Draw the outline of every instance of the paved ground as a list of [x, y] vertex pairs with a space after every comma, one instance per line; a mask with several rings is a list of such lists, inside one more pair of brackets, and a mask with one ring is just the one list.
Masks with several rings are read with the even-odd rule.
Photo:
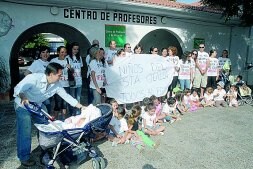
[[[153, 138], [155, 141], [160, 140], [161, 144], [157, 149], [146, 148], [142, 153], [130, 145], [121, 145], [113, 148], [109, 142], [100, 142], [98, 145], [99, 150], [103, 153], [108, 169], [253, 169], [253, 115], [252, 106], [245, 106], [237, 108], [206, 108], [196, 112], [184, 115], [181, 121], [171, 124], [173, 125], [166, 124], [165, 136], [158, 136]], [[13, 111], [12, 104], [0, 105], [0, 168], [8, 169], [21, 168], [16, 157], [15, 128], [15, 112]], [[34, 131], [33, 144], [33, 158], [38, 160], [39, 152], [37, 147], [38, 145]], [[91, 169], [91, 161], [89, 161], [79, 166], [71, 166], [72, 169], [84, 168]], [[37, 165], [34, 169], [43, 168]]]

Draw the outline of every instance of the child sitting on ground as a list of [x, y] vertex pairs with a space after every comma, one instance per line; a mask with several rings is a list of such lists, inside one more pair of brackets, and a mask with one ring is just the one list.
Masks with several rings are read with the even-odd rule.
[[235, 85], [231, 85], [230, 89], [227, 94], [227, 98], [229, 102], [229, 107], [238, 107], [237, 94], [237, 87]]
[[165, 118], [164, 118], [167, 123], [168, 120], [171, 124], [172, 123], [177, 120], [181, 120], [180, 115], [178, 114], [176, 114], [176, 99], [172, 97], [171, 97], [167, 99], [167, 102], [163, 107], [162, 113], [165, 115]]
[[186, 88], [184, 91], [184, 93], [183, 100], [186, 107], [186, 108], [190, 110], [191, 108], [191, 99], [190, 94], [191, 96], [191, 90]]
[[110, 102], [110, 104], [112, 107], [112, 108], [113, 115], [114, 117], [117, 112], [118, 104], [116, 100], [114, 99], [113, 98]]
[[108, 136], [108, 140], [113, 142], [112, 145], [112, 146], [116, 146], [118, 144], [123, 144], [125, 141], [123, 137], [128, 129], [127, 123], [125, 119], [124, 120], [124, 115], [126, 114], [125, 110], [123, 106], [119, 106], [116, 113], [115, 112], [115, 116], [113, 116], [109, 124], [110, 132]]
[[188, 111], [188, 109], [183, 100], [184, 94], [182, 92], [178, 92], [178, 94], [177, 92], [174, 98], [176, 99], [176, 110], [180, 113], [178, 114], [182, 115]]
[[226, 95], [226, 91], [222, 88], [224, 88], [224, 83], [221, 81], [217, 83], [217, 89], [214, 90], [213, 94], [215, 103], [215, 107], [221, 107], [219, 106], [225, 107], [226, 105], [225, 99]]
[[203, 107], [203, 106], [200, 101], [200, 99], [198, 95], [197, 90], [194, 89], [192, 92], [191, 96], [190, 97], [191, 101], [191, 105], [192, 107], [196, 107], [197, 109], [201, 107]]
[[208, 87], [207, 89], [206, 87], [206, 91], [204, 95], [203, 104], [204, 107], [213, 107], [214, 106], [214, 102], [213, 89], [212, 87]]
[[152, 95], [150, 98], [151, 102], [156, 106], [156, 110], [155, 110], [157, 122], [158, 122], [162, 123], [164, 118], [164, 114], [160, 113], [162, 112], [162, 104], [158, 98], [156, 96]]
[[140, 129], [141, 129], [140, 123], [139, 123], [141, 112], [141, 107], [138, 105], [136, 105], [132, 107], [130, 116], [129, 117], [127, 123], [128, 121], [128, 130], [125, 134], [124, 139], [126, 140], [125, 143], [128, 143], [130, 141], [135, 142], [139, 142], [141, 144], [142, 141], [140, 136], [138, 135], [136, 131]]
[[165, 127], [163, 126], [159, 126], [161, 125], [156, 124], [156, 112], [155, 114], [156, 106], [152, 104], [154, 103], [149, 103], [146, 108], [147, 108], [147, 112], [145, 112], [145, 113], [142, 120], [142, 128], [143, 132], [149, 135], [165, 135], [163, 134], [165, 133], [161, 132], [165, 130]]
[[152, 102], [150, 98], [149, 97], [145, 97], [142, 102], [142, 107], [141, 105], [142, 112], [141, 113], [141, 117], [143, 117], [143, 116], [147, 110], [146, 111], [146, 106], [150, 103]]

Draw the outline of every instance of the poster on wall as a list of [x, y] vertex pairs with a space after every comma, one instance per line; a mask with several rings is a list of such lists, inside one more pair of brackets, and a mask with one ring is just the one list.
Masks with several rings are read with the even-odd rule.
[[205, 39], [203, 38], [194, 38], [194, 42], [193, 49], [198, 49], [199, 48], [199, 44], [205, 44]]
[[172, 64], [165, 59], [164, 57], [147, 54], [141, 54], [135, 55], [135, 54], [128, 57], [124, 57], [115, 59], [113, 66], [107, 68], [105, 73], [107, 84], [105, 87], [107, 96], [115, 99], [119, 103], [132, 103], [136, 102], [141, 101], [146, 97], [150, 97], [152, 95], [159, 97], [166, 95], [168, 88], [172, 81], [173, 77], [174, 68]]
[[114, 40], [116, 43], [118, 48], [119, 47], [123, 47], [126, 42], [126, 27], [123, 25], [105, 25], [105, 46], [108, 47], [109, 47], [109, 45], [110, 41]]

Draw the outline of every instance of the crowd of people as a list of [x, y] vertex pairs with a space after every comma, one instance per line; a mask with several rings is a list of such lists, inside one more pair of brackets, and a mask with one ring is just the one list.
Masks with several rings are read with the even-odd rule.
[[[98, 40], [93, 40], [91, 47], [87, 50], [87, 55], [85, 60], [88, 68], [87, 77], [89, 84], [88, 104], [96, 105], [105, 102], [111, 103], [113, 110], [113, 117], [108, 127], [107, 139], [111, 141], [113, 146], [120, 144], [131, 143], [140, 150], [144, 147], [143, 139], [144, 135], [154, 136], [159, 135], [163, 135], [165, 128], [163, 124], [167, 122], [172, 123], [182, 119], [182, 115], [188, 112], [192, 112], [205, 107], [213, 107], [226, 106], [237, 107], [237, 87], [233, 85], [227, 90], [225, 90], [226, 84], [221, 75], [229, 76], [231, 69], [231, 62], [228, 56], [228, 51], [223, 49], [222, 56], [217, 58], [217, 51], [212, 49], [209, 53], [205, 52], [205, 44], [199, 44], [199, 50], [185, 51], [182, 56], [178, 56], [177, 48], [173, 46], [163, 48], [159, 51], [157, 47], [151, 47], [148, 53], [157, 57], [164, 57], [174, 68], [173, 79], [168, 89], [168, 93], [164, 96], [154, 96], [148, 97], [137, 103], [133, 103], [131, 108], [126, 108], [126, 105], [118, 105], [117, 101], [113, 98], [107, 98], [105, 87], [107, 84], [105, 72], [106, 68], [115, 65], [121, 57], [139, 57], [136, 55], [144, 53], [143, 47], [139, 44], [134, 47], [133, 52], [130, 44], [126, 43], [122, 49], [117, 49], [115, 40], [110, 42], [108, 51], [101, 48]], [[30, 159], [31, 143], [31, 118], [33, 118], [23, 105], [30, 101], [44, 104], [48, 112], [57, 119], [64, 120], [70, 116], [79, 115], [84, 107], [80, 102], [82, 86], [83, 86], [82, 69], [84, 65], [79, 50], [79, 45], [76, 41], [66, 47], [62, 46], [57, 48], [58, 57], [52, 59], [48, 62], [49, 54], [49, 47], [40, 47], [40, 58], [34, 62], [25, 73], [26, 77], [14, 88], [15, 108], [17, 115], [17, 138], [18, 156], [23, 166], [33, 166], [35, 162]], [[69, 82], [70, 74], [74, 77], [75, 84]], [[51, 110], [52, 99], [54, 99], [54, 109]], [[238, 76], [238, 84], [242, 80], [242, 76]], [[155, 147], [155, 143], [150, 145]]]

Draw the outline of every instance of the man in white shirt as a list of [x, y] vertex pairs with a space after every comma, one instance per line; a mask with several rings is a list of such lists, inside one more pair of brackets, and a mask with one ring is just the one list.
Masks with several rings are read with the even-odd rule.
[[109, 45], [110, 45], [110, 49], [107, 51], [106, 51], [105, 55], [105, 59], [110, 67], [111, 66], [112, 66], [114, 56], [115, 57], [117, 53], [116, 44], [116, 42], [112, 40]]
[[127, 44], [124, 44], [124, 50], [126, 57], [128, 57], [132, 55], [133, 53], [131, 50], [131, 45], [129, 43], [125, 43]]
[[204, 91], [207, 85], [207, 69], [209, 64], [208, 62], [209, 54], [203, 50], [205, 50], [205, 45], [203, 44], [199, 44], [199, 47], [198, 56], [196, 60], [196, 64], [195, 75], [193, 83], [193, 88], [198, 89], [200, 88], [201, 89], [200, 98], [203, 98], [204, 94]]
[[31, 145], [31, 129], [32, 125], [31, 120], [32, 119], [37, 123], [45, 123], [46, 121], [37, 117], [26, 110], [24, 106], [25, 104], [29, 104], [29, 102], [35, 102], [42, 106], [42, 102], [53, 96], [54, 94], [58, 94], [61, 97], [72, 106], [76, 107], [80, 109], [84, 107], [78, 102], [78, 101], [68, 94], [66, 92], [59, 82], [59, 80], [61, 77], [63, 68], [60, 64], [56, 63], [50, 63], [46, 68], [45, 73], [35, 73], [27, 75], [22, 81], [20, 81], [14, 89], [14, 94], [15, 100], [14, 105], [16, 113], [17, 119], [16, 121], [17, 125], [17, 155], [20, 161], [21, 161], [21, 165], [25, 167], [29, 167], [35, 165], [34, 161], [30, 159]]

